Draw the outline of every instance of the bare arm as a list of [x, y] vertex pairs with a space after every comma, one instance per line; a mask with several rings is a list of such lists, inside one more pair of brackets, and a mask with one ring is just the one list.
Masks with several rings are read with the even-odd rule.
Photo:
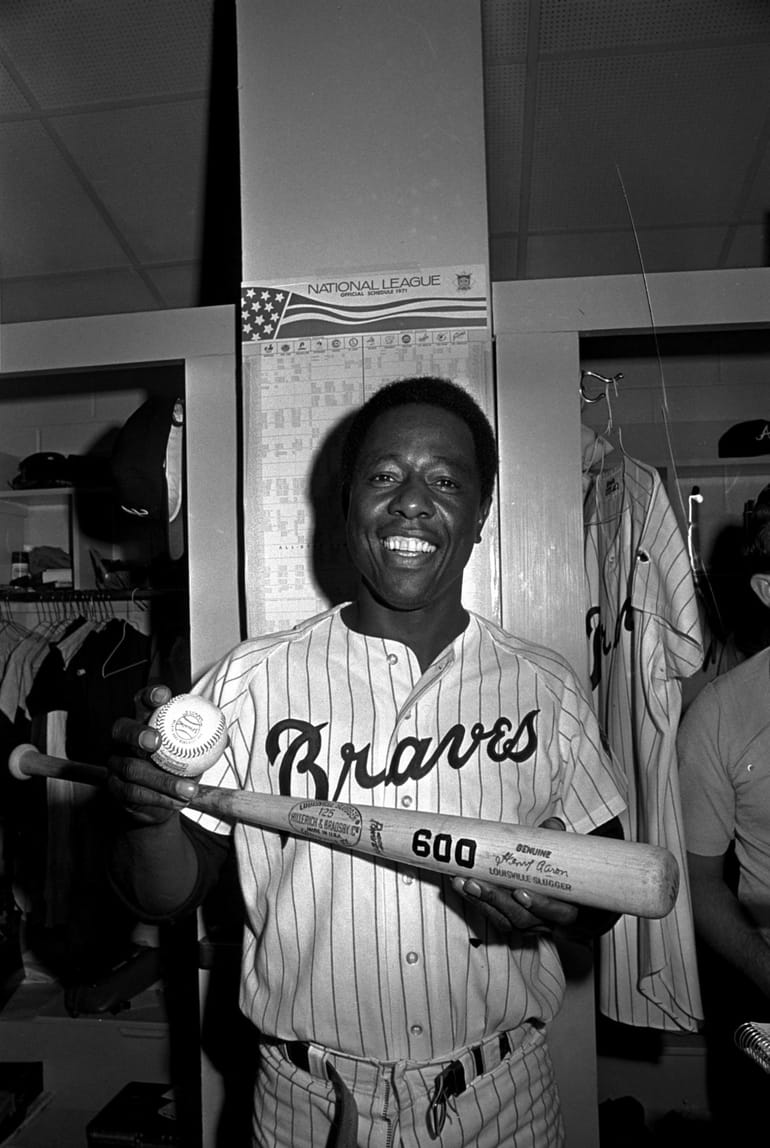
[[143, 918], [151, 920], [171, 918], [184, 909], [192, 906], [198, 882], [198, 862], [194, 847], [181, 828], [179, 815], [175, 816], [159, 825], [149, 826], [129, 826], [116, 836], [111, 859], [110, 874], [115, 885], [125, 900], [132, 905]]
[[[141, 917], [150, 920], [165, 920], [194, 907], [205, 892], [201, 878], [201, 868], [194, 838], [183, 826], [180, 812], [197, 791], [197, 782], [170, 774], [138, 754], [151, 752], [157, 747], [158, 733], [140, 720], [122, 719], [113, 730], [116, 740], [128, 746], [130, 755], [112, 757], [109, 762], [107, 788], [118, 809], [110, 862], [110, 878], [119, 893]], [[153, 687], [138, 703], [140, 713], [166, 701], [171, 692], [164, 687]]]
[[724, 855], [710, 856], [688, 853], [687, 857], [695, 926], [699, 936], [714, 952], [747, 977], [770, 1000], [770, 947], [746, 914], [724, 878]]

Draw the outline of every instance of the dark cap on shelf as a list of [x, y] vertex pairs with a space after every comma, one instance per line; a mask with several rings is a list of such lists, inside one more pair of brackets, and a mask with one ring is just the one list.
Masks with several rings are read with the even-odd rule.
[[40, 489], [71, 485], [71, 468], [68, 460], [63, 454], [55, 452], [37, 452], [26, 457], [19, 463], [18, 472], [10, 482], [12, 489]]
[[736, 423], [723, 433], [719, 440], [718, 447], [718, 457], [749, 457], [770, 454], [770, 419], [756, 419]]

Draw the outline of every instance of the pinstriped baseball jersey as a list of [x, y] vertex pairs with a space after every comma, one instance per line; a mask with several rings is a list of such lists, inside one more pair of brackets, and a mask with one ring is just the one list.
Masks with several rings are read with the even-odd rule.
[[[336, 608], [287, 632], [243, 643], [200, 683], [198, 689], [224, 710], [231, 748], [206, 777], [214, 784], [266, 792], [433, 811], [535, 825], [550, 815], [561, 817], [568, 829], [585, 834], [613, 817], [623, 808], [618, 779], [602, 748], [594, 712], [567, 665], [555, 654], [517, 640], [477, 615], [423, 674], [411, 650], [398, 642], [350, 632]], [[262, 1033], [282, 1039], [313, 1040], [328, 1047], [381, 1060], [428, 1060], [515, 1026], [525, 1018], [551, 1019], [560, 1005], [565, 981], [552, 941], [534, 934], [503, 941], [442, 876], [238, 824], [233, 831], [248, 918], [243, 953], [242, 1008]], [[188, 810], [188, 815], [223, 833], [227, 826]]]
[[589, 603], [587, 621], [592, 689], [597, 711], [610, 747], [626, 772], [629, 790], [628, 810], [623, 819], [627, 838], [663, 846], [672, 852], [680, 866], [680, 891], [673, 911], [661, 920], [647, 920], [625, 915], [600, 941], [599, 1006], [604, 1014], [623, 1023], [654, 1028], [694, 1030], [702, 1014], [684, 843], [675, 743], [681, 707], [681, 679], [697, 671], [704, 657], [697, 600], [686, 548], [674, 514], [657, 471], [627, 456], [619, 465], [603, 469], [585, 495], [585, 556]]

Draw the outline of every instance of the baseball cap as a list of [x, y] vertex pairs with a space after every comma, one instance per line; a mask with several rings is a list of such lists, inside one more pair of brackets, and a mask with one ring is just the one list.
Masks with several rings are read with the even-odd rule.
[[30, 489], [72, 485], [69, 461], [64, 455], [56, 452], [39, 452], [28, 456], [19, 463], [17, 475], [11, 480], [9, 485], [14, 489]]
[[723, 433], [719, 440], [718, 447], [718, 457], [749, 457], [770, 454], [770, 419], [756, 419], [736, 423]]
[[152, 397], [143, 403], [128, 419], [118, 433], [111, 455], [111, 471], [121, 509], [127, 513], [161, 526], [169, 557], [174, 561], [182, 557], [185, 547], [183, 504], [184, 474], [184, 404], [181, 398]]

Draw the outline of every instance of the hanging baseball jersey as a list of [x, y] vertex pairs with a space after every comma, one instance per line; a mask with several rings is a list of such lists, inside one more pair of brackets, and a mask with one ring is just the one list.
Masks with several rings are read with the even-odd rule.
[[700, 669], [704, 655], [696, 590], [682, 534], [657, 470], [624, 455], [616, 465], [603, 465], [584, 491], [585, 558], [588, 606], [586, 621], [593, 697], [606, 740], [628, 778], [628, 807], [622, 818], [627, 839], [663, 846], [673, 854], [680, 867], [680, 891], [673, 911], [660, 921], [624, 915], [599, 943], [599, 1008], [609, 1018], [632, 1026], [695, 1031], [702, 1014], [683, 833], [675, 741], [681, 710], [681, 679]]

